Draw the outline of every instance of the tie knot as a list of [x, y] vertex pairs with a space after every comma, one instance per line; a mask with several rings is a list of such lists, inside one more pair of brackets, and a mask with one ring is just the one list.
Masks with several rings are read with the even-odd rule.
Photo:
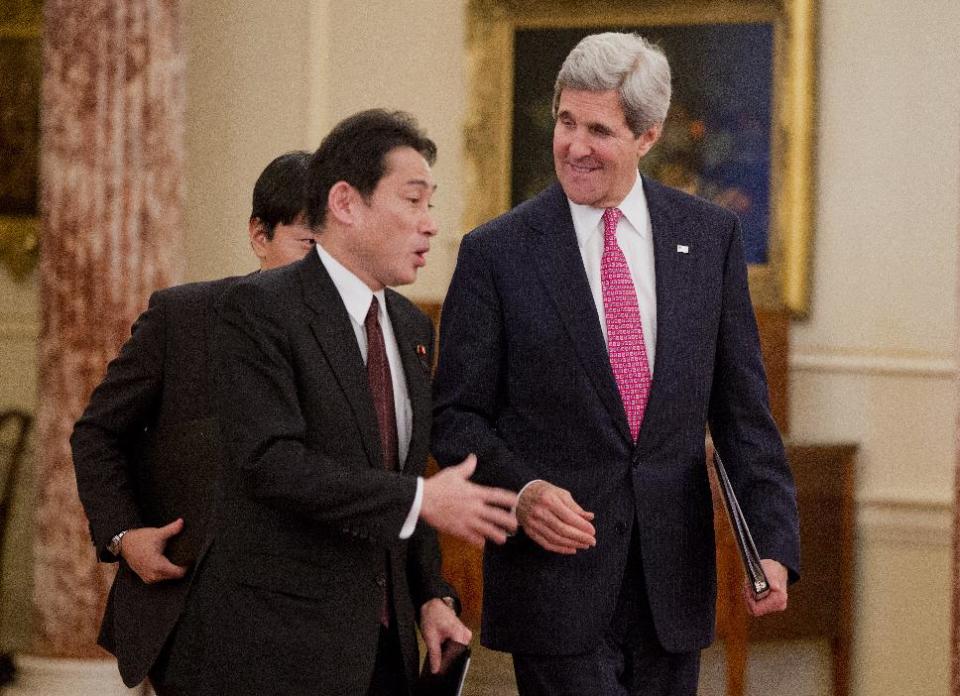
[[622, 211], [618, 208], [606, 208], [603, 214], [603, 219], [605, 236], [615, 235], [618, 223], [622, 215]]
[[378, 318], [379, 308], [379, 304], [377, 296], [373, 294], [372, 300], [365, 319], [365, 325], [379, 324]]

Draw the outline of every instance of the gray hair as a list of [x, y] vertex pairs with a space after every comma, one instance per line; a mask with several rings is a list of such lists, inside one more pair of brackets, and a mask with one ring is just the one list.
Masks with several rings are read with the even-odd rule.
[[666, 119], [671, 97], [671, 74], [669, 64], [663, 51], [636, 33], [623, 33], [607, 32], [587, 36], [578, 43], [565, 59], [556, 80], [553, 103], [553, 115], [556, 119], [561, 92], [565, 88], [589, 91], [618, 90], [628, 126], [636, 137], [654, 126], [661, 126]]

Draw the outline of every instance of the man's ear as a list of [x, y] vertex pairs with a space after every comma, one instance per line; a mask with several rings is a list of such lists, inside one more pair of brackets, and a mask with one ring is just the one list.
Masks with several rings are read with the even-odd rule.
[[355, 207], [360, 198], [357, 190], [348, 183], [344, 181], [338, 181], [331, 188], [328, 194], [327, 207], [327, 215], [331, 215], [340, 223], [346, 225], [352, 225], [354, 222]]
[[258, 218], [251, 218], [248, 225], [248, 233], [251, 247], [255, 255], [259, 259], [263, 261], [267, 254], [267, 247], [269, 240], [265, 224]]
[[648, 153], [660, 138], [662, 131], [662, 125], [655, 125], [648, 129], [638, 137], [638, 153], [641, 158]]

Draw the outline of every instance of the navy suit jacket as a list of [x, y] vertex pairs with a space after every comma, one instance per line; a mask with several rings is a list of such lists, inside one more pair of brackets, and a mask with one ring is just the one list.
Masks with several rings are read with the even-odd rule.
[[795, 579], [800, 563], [795, 491], [780, 437], [771, 416], [755, 321], [749, 295], [740, 227], [736, 216], [712, 204], [644, 179], [654, 241], [658, 328], [653, 383], [638, 441], [632, 442], [576, 238], [567, 200], [559, 184], [468, 234], [462, 242], [457, 265], [443, 308], [439, 366], [435, 382], [434, 453], [441, 464], [455, 463], [470, 451], [478, 453], [478, 481], [517, 490], [532, 479], [544, 479], [569, 490], [582, 507], [596, 513], [597, 547], [568, 556], [547, 552], [521, 533], [502, 546], [487, 545], [485, 552], [482, 640], [488, 647], [515, 652], [569, 655], [594, 649], [611, 618], [624, 572], [633, 524], [636, 520], [645, 580], [657, 636], [668, 651], [687, 651], [704, 647], [714, 638], [716, 584], [712, 501], [705, 463], [705, 428], [708, 423], [746, 514], [761, 556], [780, 560]]

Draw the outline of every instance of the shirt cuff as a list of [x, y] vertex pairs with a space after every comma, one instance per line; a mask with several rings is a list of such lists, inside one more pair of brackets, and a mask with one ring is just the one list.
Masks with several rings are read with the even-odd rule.
[[[518, 493], [517, 498], [517, 505], [519, 502], [520, 498], [524, 492], [528, 487], [534, 483], [541, 481], [539, 478], [534, 480], [530, 481], [523, 486]], [[511, 511], [511, 514], [514, 515], [516, 514], [516, 504]]]
[[[539, 478], [534, 480], [530, 481], [523, 486], [518, 493], [517, 498], [517, 504], [519, 504], [520, 497], [523, 493], [531, 484], [541, 481]], [[511, 509], [510, 514], [516, 518], [517, 506], [516, 505]], [[510, 533], [508, 531], [507, 536], [510, 537], [515, 536], [516, 532]], [[518, 530], [519, 532], [519, 525]]]
[[404, 523], [400, 531], [399, 538], [402, 540], [409, 539], [415, 530], [422, 504], [424, 483], [422, 477], [417, 477], [417, 487], [413, 503]]

